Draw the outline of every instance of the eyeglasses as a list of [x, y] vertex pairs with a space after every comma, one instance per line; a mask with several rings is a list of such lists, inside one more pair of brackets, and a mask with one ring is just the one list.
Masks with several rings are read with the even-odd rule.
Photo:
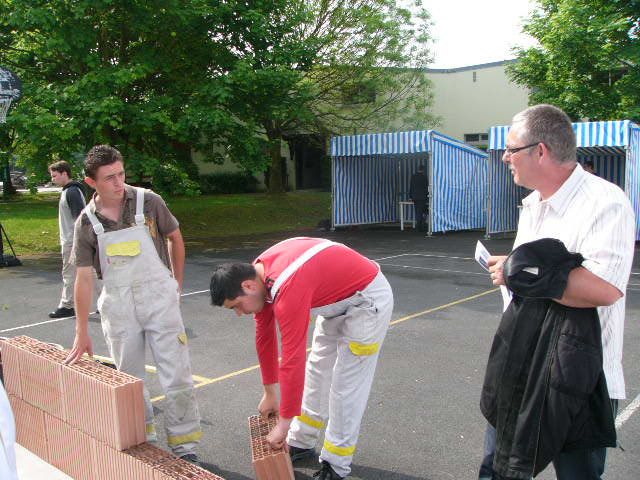
[[505, 148], [504, 152], [504, 156], [505, 155], [509, 157], [518, 152], [522, 150], [536, 146], [541, 142], [537, 142], [525, 146], [512, 148], [510, 147]]

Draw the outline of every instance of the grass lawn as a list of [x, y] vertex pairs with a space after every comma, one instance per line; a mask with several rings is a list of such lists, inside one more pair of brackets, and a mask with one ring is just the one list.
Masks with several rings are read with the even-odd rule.
[[[240, 194], [192, 197], [166, 197], [169, 207], [180, 222], [183, 235], [188, 247], [207, 248], [229, 237], [247, 236], [284, 231], [292, 231], [315, 227], [320, 220], [330, 218], [330, 194], [326, 192], [292, 192], [282, 195], [252, 194]], [[18, 256], [55, 253], [59, 251], [58, 216], [58, 194], [46, 194], [30, 195], [26, 194], [7, 200], [0, 197], [0, 219], [8, 234]], [[5, 251], [9, 250], [5, 244]]]

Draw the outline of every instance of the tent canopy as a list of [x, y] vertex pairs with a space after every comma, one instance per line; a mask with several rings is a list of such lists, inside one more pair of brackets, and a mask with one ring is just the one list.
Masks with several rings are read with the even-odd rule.
[[411, 131], [343, 136], [331, 138], [331, 157], [339, 157], [385, 155], [393, 155], [427, 153], [433, 149], [433, 145], [430, 139], [435, 138], [442, 142], [463, 150], [487, 157], [486, 153], [451, 137], [442, 134], [433, 130], [424, 130], [420, 131]]
[[[487, 154], [457, 140], [432, 130], [343, 136], [331, 138], [333, 185], [333, 203], [332, 220], [334, 226], [395, 222], [399, 221], [400, 201], [407, 200], [411, 175], [417, 171], [419, 165], [423, 165], [429, 180], [429, 233], [441, 231], [481, 228], [485, 226], [486, 164]], [[409, 221], [415, 216], [411, 207], [406, 216]]]
[[[640, 239], [640, 127], [629, 120], [620, 120], [616, 121], [583, 122], [571, 124], [576, 134], [577, 156], [579, 161], [592, 160], [597, 174], [621, 187], [629, 197], [636, 214], [637, 230], [637, 239]], [[489, 169], [488, 180], [489, 184], [487, 235], [494, 233], [513, 231], [517, 228], [517, 205], [527, 191], [515, 185], [506, 165], [502, 161], [502, 155], [506, 146], [506, 140], [510, 126], [497, 126], [490, 129], [489, 142]]]
[[[576, 137], [577, 147], [580, 149], [589, 148], [596, 152], [601, 152], [605, 154], [618, 153], [624, 152], [624, 147], [630, 146], [630, 127], [640, 128], [628, 120], [622, 120], [620, 121], [607, 121], [574, 123], [572, 124]], [[489, 150], [504, 150], [506, 147], [506, 139], [511, 126], [498, 126], [490, 128]]]

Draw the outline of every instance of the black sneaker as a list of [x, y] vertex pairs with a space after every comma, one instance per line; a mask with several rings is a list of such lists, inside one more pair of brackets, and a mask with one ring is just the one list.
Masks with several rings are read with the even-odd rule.
[[320, 470], [313, 474], [313, 478], [317, 478], [320, 480], [341, 480], [345, 478], [340, 476], [336, 473], [328, 462], [323, 460], [322, 462], [322, 466]]
[[292, 462], [297, 462], [295, 461], [301, 460], [305, 458], [312, 457], [315, 453], [315, 449], [313, 448], [306, 449], [289, 445], [289, 452]]
[[189, 454], [185, 454], [179, 457], [181, 459], [199, 467], [200, 463], [198, 458], [196, 454], [191, 453]]
[[54, 311], [49, 313], [48, 316], [51, 318], [61, 318], [70, 317], [75, 315], [75, 311], [74, 308], [59, 307]]

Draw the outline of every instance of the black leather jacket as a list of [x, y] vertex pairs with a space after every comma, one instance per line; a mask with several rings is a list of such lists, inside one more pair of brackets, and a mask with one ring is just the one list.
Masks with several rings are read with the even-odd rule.
[[[493, 470], [505, 478], [529, 479], [544, 469], [558, 453], [581, 448], [614, 447], [616, 443], [614, 420], [602, 365], [601, 328], [596, 308], [583, 309], [566, 307], [548, 298], [526, 298], [522, 296], [534, 292], [536, 297], [543, 297], [540, 278], [531, 278], [532, 291], [527, 291], [527, 278], [537, 267], [539, 275], [556, 275], [555, 280], [547, 281], [554, 293], [563, 292], [566, 287], [568, 272], [582, 261], [581, 256], [566, 252], [565, 257], [558, 255], [558, 244], [543, 241], [533, 247], [538, 253], [552, 249], [555, 265], [563, 264], [562, 269], [551, 268], [538, 260], [531, 262], [531, 246], [537, 242], [523, 245], [518, 260], [511, 264], [529, 265], [527, 276], [509, 272], [505, 263], [505, 279], [512, 273], [510, 286], [516, 294], [505, 312], [495, 335], [487, 367], [480, 405], [482, 413], [497, 432], [497, 442]], [[518, 255], [516, 248], [510, 257]]]

